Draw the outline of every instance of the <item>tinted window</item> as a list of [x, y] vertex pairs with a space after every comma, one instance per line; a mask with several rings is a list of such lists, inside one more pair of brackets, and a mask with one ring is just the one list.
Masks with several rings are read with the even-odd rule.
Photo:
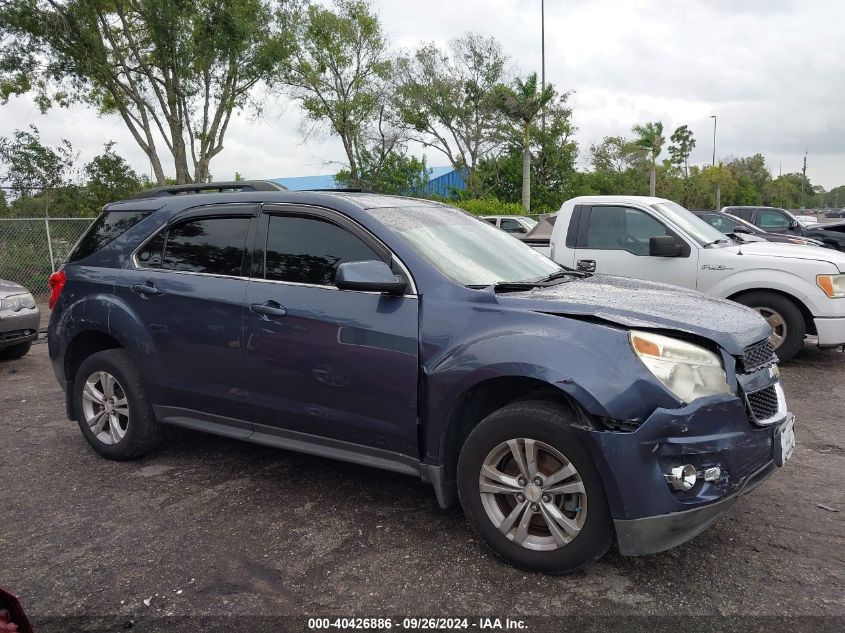
[[148, 211], [111, 211], [100, 214], [75, 246], [68, 258], [68, 262], [80, 260], [92, 254], [139, 222], [151, 212]]
[[383, 259], [360, 239], [345, 229], [329, 222], [318, 219], [294, 216], [271, 216], [269, 220], [265, 267], [265, 279], [319, 285], [334, 285], [336, 270], [340, 263]]
[[725, 215], [719, 214], [708, 214], [704, 215], [700, 215], [699, 217], [722, 233], [727, 234], [734, 232], [739, 223], [733, 221]]
[[780, 230], [789, 228], [790, 220], [783, 213], [773, 210], [759, 210], [757, 218], [757, 225], [764, 230]]
[[190, 221], [177, 225], [168, 232], [164, 254], [162, 269], [234, 276], [241, 276], [247, 234], [250, 218], [205, 218]]
[[507, 232], [512, 233], [527, 233], [526, 229], [518, 221], [511, 219], [501, 219], [501, 229]]
[[494, 218], [485, 218], [485, 221], [493, 225], [496, 225], [496, 219]]
[[145, 244], [138, 252], [136, 256], [139, 264], [143, 267], [148, 268], [160, 268], [162, 262], [164, 247], [166, 242], [167, 232], [163, 230]]
[[650, 237], [669, 234], [663, 224], [644, 212], [632, 208], [595, 206], [592, 209], [587, 238], [587, 248], [606, 250], [625, 250], [638, 255], [648, 255]]

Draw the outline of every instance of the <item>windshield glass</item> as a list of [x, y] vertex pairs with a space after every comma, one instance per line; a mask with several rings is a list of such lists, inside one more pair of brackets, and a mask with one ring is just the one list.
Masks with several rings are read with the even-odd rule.
[[729, 242], [729, 240], [719, 231], [700, 218], [695, 215], [682, 206], [672, 201], [666, 201], [653, 204], [652, 207], [666, 216], [700, 244], [703, 246], [719, 241]]
[[529, 229], [532, 228], [538, 224], [537, 220], [527, 217], [526, 218], [522, 218], [522, 221], [524, 225], [526, 225]]
[[433, 205], [420, 207], [369, 209], [370, 214], [390, 229], [443, 274], [457, 283], [467, 286], [485, 286], [500, 282], [528, 281], [544, 277], [561, 270], [559, 265], [517, 239], [483, 221], [454, 208]]

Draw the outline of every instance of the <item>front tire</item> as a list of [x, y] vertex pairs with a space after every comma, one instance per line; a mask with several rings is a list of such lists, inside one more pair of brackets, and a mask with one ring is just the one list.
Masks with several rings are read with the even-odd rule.
[[93, 354], [83, 361], [76, 374], [73, 386], [73, 403], [75, 415], [83, 435], [94, 450], [104, 457], [115, 460], [127, 460], [142, 456], [153, 450], [161, 441], [163, 434], [161, 427], [155, 420], [140, 374], [126, 352], [120, 349], [112, 349]]
[[736, 298], [737, 302], [752, 308], [759, 312], [769, 323], [772, 329], [770, 340], [775, 351], [780, 361], [785, 362], [790, 360], [801, 350], [806, 334], [806, 324], [802, 313], [795, 303], [788, 298], [776, 293], [764, 291], [754, 291]]
[[458, 487], [460, 500], [468, 521], [489, 548], [505, 561], [520, 568], [554, 574], [570, 573], [602, 557], [610, 547], [613, 535], [612, 523], [602, 483], [591, 457], [571, 427], [575, 417], [570, 410], [554, 403], [539, 401], [524, 401], [510, 404], [488, 416], [469, 435], [461, 451], [458, 464]]
[[29, 342], [21, 343], [0, 350], [0, 359], [5, 360], [12, 360], [20, 358], [27, 354], [30, 350], [33, 342]]

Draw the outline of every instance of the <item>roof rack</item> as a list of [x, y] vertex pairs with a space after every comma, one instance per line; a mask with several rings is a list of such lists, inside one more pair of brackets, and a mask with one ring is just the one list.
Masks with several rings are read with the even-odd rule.
[[131, 196], [131, 199], [138, 199], [206, 193], [270, 191], [285, 191], [289, 189], [285, 186], [271, 181], [255, 180], [245, 180], [243, 181], [227, 181], [204, 183], [196, 183], [177, 185], [171, 185], [142, 190]]

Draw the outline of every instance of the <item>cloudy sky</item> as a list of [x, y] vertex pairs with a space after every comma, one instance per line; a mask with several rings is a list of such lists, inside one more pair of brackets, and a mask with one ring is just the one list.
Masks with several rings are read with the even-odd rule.
[[[709, 164], [713, 147], [711, 114], [718, 115], [716, 159], [762, 153], [774, 175], [800, 170], [805, 147], [808, 151], [808, 178], [827, 189], [845, 182], [845, 42], [841, 28], [845, 15], [843, 0], [713, 0], [693, 2], [677, 0], [546, 0], [546, 77], [561, 90], [574, 90], [574, 115], [583, 163], [588, 146], [607, 135], [626, 135], [635, 123], [660, 119], [668, 131], [687, 123], [698, 141], [691, 162]], [[496, 36], [520, 73], [540, 70], [540, 0], [375, 0], [374, 4], [396, 49], [412, 50], [425, 40], [443, 44], [469, 30]], [[334, 173], [343, 155], [339, 142], [329, 136], [303, 141], [299, 128], [300, 114], [295, 106], [279, 104], [258, 120], [243, 115], [231, 123], [223, 152], [212, 161], [211, 171], [218, 180], [232, 178], [236, 170], [248, 178], [276, 177]], [[148, 161], [116, 118], [99, 118], [86, 108], [57, 109], [42, 117], [29, 98], [16, 98], [0, 108], [0, 136], [32, 123], [42, 131], [42, 141], [53, 144], [66, 137], [86, 161], [100, 151], [104, 142], [114, 139], [117, 148], [140, 172], [149, 173]], [[429, 152], [429, 165], [447, 164], [440, 155]]]

